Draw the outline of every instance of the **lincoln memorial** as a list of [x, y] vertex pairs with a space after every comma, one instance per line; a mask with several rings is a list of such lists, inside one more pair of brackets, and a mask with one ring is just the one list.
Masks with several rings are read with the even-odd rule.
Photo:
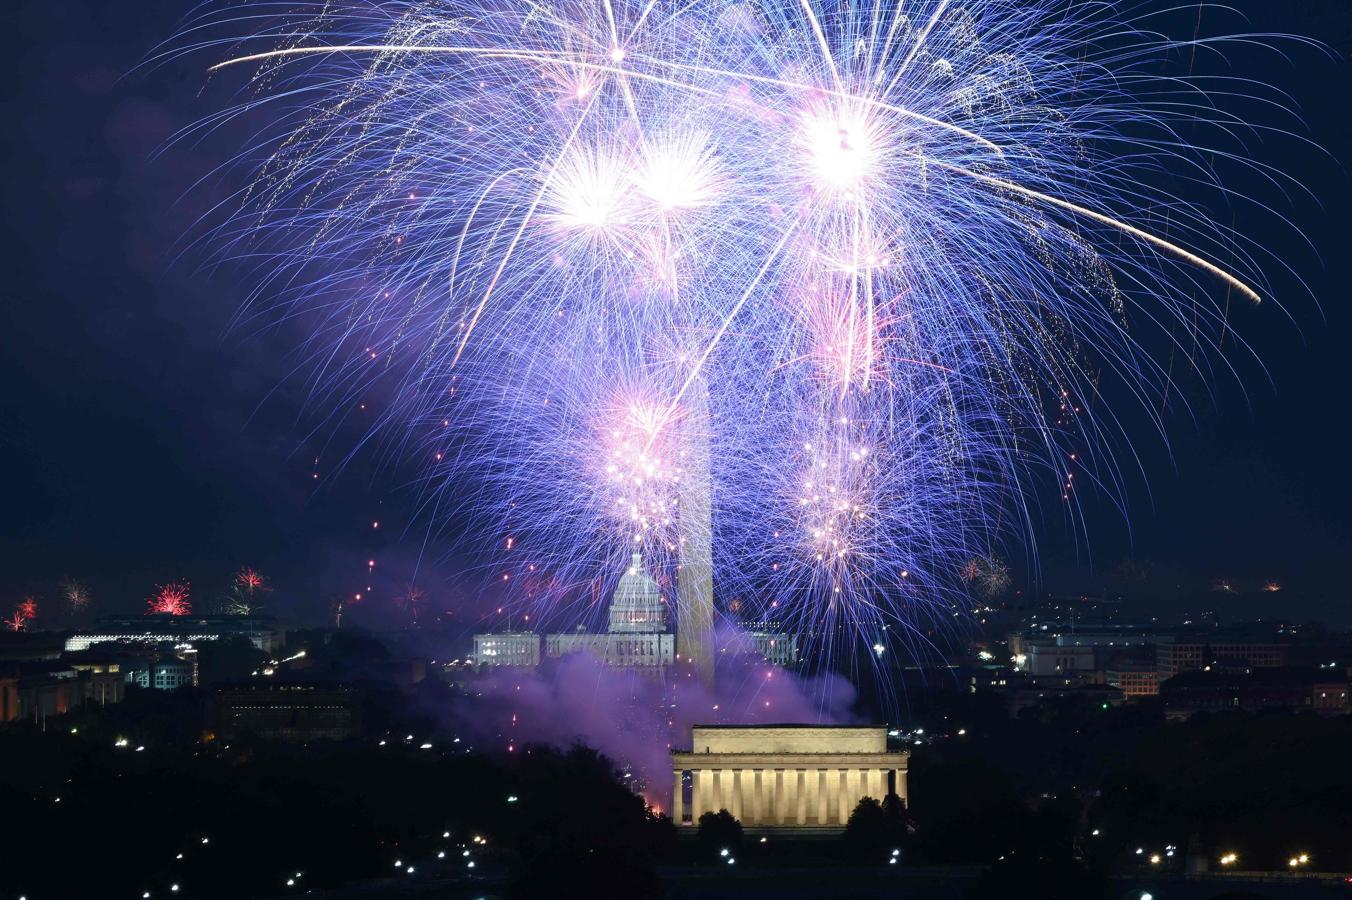
[[[886, 726], [771, 726], [693, 726], [691, 752], [672, 752], [675, 789], [671, 817], [677, 825], [696, 825], [701, 814], [726, 809], [747, 828], [842, 828], [861, 797], [868, 796], [881, 800], [891, 792], [906, 800], [907, 751], [887, 752]], [[687, 822], [684, 772], [691, 772]]]

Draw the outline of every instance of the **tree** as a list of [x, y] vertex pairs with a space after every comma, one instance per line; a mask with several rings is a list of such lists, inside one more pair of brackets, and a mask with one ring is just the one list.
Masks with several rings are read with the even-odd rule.
[[905, 802], [894, 794], [889, 794], [882, 803], [871, 797], [863, 797], [856, 806], [847, 823], [844, 836], [847, 853], [861, 863], [879, 863], [891, 857], [892, 851], [902, 849], [906, 836]]
[[521, 860], [513, 874], [513, 896], [534, 897], [566, 895], [585, 884], [588, 897], [645, 898], [661, 895], [655, 866], [669, 852], [676, 835], [669, 819], [657, 814], [620, 779], [611, 760], [594, 750], [580, 745], [563, 752], [548, 746], [529, 745], [522, 750], [510, 783], [515, 800], [505, 807], [499, 798], [492, 806], [511, 810], [502, 839], [515, 846]]
[[908, 813], [905, 801], [895, 793], [888, 793], [882, 803], [882, 807], [894, 848], [904, 848], [914, 829], [914, 825]]
[[989, 864], [1028, 841], [1030, 812], [1008, 779], [1001, 771], [975, 760], [950, 763], [928, 763], [912, 767], [910, 783], [917, 827], [915, 837], [916, 850], [930, 862]]
[[740, 850], [743, 840], [743, 826], [727, 809], [721, 809], [717, 812], [707, 812], [700, 816], [698, 822], [698, 842], [708, 856], [718, 856], [724, 848], [734, 855]]

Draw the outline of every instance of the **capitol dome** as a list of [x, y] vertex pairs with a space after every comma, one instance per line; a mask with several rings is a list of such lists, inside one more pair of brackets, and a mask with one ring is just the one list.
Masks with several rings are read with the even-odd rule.
[[620, 579], [614, 594], [610, 610], [609, 633], [649, 633], [665, 631], [665, 611], [659, 586], [645, 571], [640, 553], [634, 553], [630, 567]]

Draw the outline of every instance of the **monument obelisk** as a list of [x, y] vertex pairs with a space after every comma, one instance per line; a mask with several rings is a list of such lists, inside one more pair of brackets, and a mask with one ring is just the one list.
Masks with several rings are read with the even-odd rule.
[[676, 614], [676, 651], [680, 660], [694, 669], [702, 683], [712, 685], [714, 677], [712, 524], [710, 445], [710, 422], [707, 391], [703, 378], [696, 374], [686, 388], [683, 400], [683, 422], [684, 474], [679, 493], [680, 568], [678, 574]]

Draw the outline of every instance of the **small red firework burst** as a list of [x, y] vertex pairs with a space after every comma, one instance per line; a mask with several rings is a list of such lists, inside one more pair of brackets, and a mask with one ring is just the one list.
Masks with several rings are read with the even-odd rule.
[[426, 599], [426, 592], [412, 584], [409, 584], [404, 592], [394, 598], [398, 606], [409, 614], [411, 622], [415, 627], [418, 623], [419, 613]]
[[235, 575], [235, 583], [238, 588], [250, 594], [266, 590], [266, 578], [254, 568], [244, 567]]
[[4, 620], [4, 624], [12, 631], [20, 631], [25, 629], [29, 622], [36, 618], [38, 610], [37, 601], [30, 597], [17, 604], [15, 610], [11, 616]]
[[155, 594], [148, 599], [147, 615], [165, 615], [182, 616], [190, 614], [191, 610], [189, 584], [185, 582], [174, 582], [157, 587]]

